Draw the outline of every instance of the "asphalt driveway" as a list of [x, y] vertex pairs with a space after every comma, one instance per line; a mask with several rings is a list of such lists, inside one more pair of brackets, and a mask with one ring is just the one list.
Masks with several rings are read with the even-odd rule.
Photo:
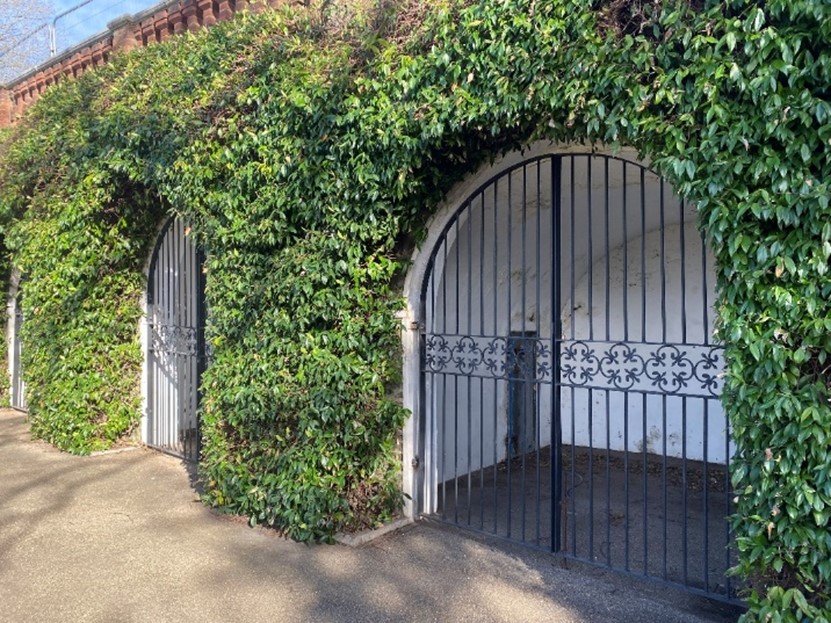
[[566, 568], [557, 558], [421, 522], [358, 547], [296, 544], [265, 530], [248, 528], [245, 522], [215, 514], [199, 503], [186, 468], [176, 459], [142, 448], [90, 457], [73, 457], [30, 439], [24, 416], [11, 410], [0, 410], [0, 621], [190, 622], [255, 621], [369, 621], [656, 622], [720, 623], [735, 620], [736, 614], [684, 593], [635, 582], [608, 573]]

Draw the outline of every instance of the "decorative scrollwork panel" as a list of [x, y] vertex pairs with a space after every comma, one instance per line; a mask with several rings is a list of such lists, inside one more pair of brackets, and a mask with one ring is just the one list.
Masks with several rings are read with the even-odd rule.
[[428, 334], [425, 338], [426, 353], [423, 369], [428, 372], [511, 380], [519, 380], [550, 384], [552, 368], [550, 341], [532, 337], [486, 337], [480, 336]]
[[151, 334], [151, 348], [154, 352], [175, 355], [182, 355], [195, 357], [198, 353], [197, 336], [197, 329], [192, 327], [188, 327], [164, 324], [154, 324], [150, 326]]
[[[689, 344], [587, 341], [562, 341], [560, 345], [560, 383], [564, 386], [667, 394], [685, 396], [718, 397], [723, 386], [723, 348], [718, 346]], [[553, 364], [550, 340], [529, 337], [490, 337], [463, 335], [427, 334], [425, 338], [425, 352], [424, 371], [434, 373], [551, 383]]]
[[723, 389], [723, 348], [718, 346], [664, 343], [660, 344], [629, 342], [566, 341], [561, 343], [561, 384], [566, 386], [657, 393], [685, 396], [718, 397]]

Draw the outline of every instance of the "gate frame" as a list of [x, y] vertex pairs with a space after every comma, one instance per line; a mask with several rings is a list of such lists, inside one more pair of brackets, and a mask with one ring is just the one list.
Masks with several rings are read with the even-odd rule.
[[406, 306], [399, 315], [402, 321], [402, 343], [403, 359], [402, 382], [403, 404], [411, 413], [404, 426], [402, 441], [402, 481], [405, 498], [404, 515], [411, 519], [436, 512], [438, 483], [435, 478], [432, 459], [436, 452], [435, 434], [429, 441], [426, 434], [433, 432], [422, 418], [424, 414], [422, 407], [425, 399], [421, 382], [421, 363], [422, 357], [420, 336], [425, 327], [425, 311], [421, 307], [422, 286], [430, 266], [430, 257], [441, 237], [445, 227], [461, 206], [479, 186], [503, 172], [530, 159], [550, 155], [590, 154], [622, 158], [649, 168], [650, 160], [640, 157], [636, 149], [622, 146], [617, 150], [603, 144], [558, 143], [550, 141], [537, 141], [519, 150], [511, 151], [497, 158], [493, 162], [470, 173], [450, 190], [428, 222], [426, 235], [420, 246], [411, 254], [411, 265], [405, 279], [403, 290]]
[[[156, 229], [153, 245], [141, 271], [145, 278], [145, 285], [141, 299], [141, 315], [139, 321], [139, 339], [142, 352], [141, 379], [141, 412], [140, 429], [141, 443], [159, 451], [165, 450], [152, 446], [148, 443], [150, 398], [151, 392], [151, 373], [149, 361], [150, 336], [148, 330], [148, 306], [149, 282], [158, 252], [166, 234], [177, 218], [182, 218], [175, 214], [167, 214], [160, 222]], [[200, 271], [197, 277], [200, 283], [203, 296], [200, 306], [201, 310], [200, 314], [203, 326], [206, 317], [204, 300], [205, 284], [204, 272]], [[200, 381], [206, 365], [203, 332], [203, 351], [198, 359], [197, 369]], [[204, 267], [205, 259], [205, 252], [197, 246], [197, 259], [200, 265]], [[201, 418], [197, 418], [197, 425], [199, 436], [197, 455], [201, 455]], [[202, 396], [201, 387], [197, 387], [197, 410]]]

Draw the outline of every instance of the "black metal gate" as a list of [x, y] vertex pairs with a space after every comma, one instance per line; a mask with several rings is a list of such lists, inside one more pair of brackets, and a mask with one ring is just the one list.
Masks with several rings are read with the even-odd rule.
[[721, 391], [722, 349], [713, 344], [713, 260], [695, 222], [695, 210], [674, 196], [663, 180], [640, 164], [619, 158], [589, 154], [553, 155], [532, 158], [493, 177], [470, 195], [449, 221], [432, 251], [422, 289], [422, 410], [426, 475], [424, 511], [461, 526], [487, 532], [595, 564], [683, 586], [719, 599], [734, 600], [735, 592], [724, 572], [733, 564], [727, 516], [730, 511], [728, 426], [717, 397]]
[[148, 281], [147, 306], [148, 339], [147, 428], [146, 440], [149, 445], [191, 461], [199, 460], [200, 438], [198, 412], [200, 397], [199, 383], [205, 362], [203, 257], [189, 236], [189, 228], [180, 218], [170, 219], [159, 238], [151, 262]]

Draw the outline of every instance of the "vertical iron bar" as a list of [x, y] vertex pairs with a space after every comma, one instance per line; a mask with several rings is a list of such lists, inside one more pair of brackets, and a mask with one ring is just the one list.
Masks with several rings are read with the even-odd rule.
[[[175, 220], [172, 229], [172, 236], [169, 242], [169, 251], [168, 276], [170, 285], [168, 290], [169, 302], [169, 327], [176, 327], [176, 304], [178, 300], [176, 289], [177, 285], [175, 267], [177, 249], [176, 226]], [[171, 379], [168, 384], [168, 410], [166, 420], [167, 427], [166, 436], [166, 447], [172, 449], [175, 444], [175, 431], [178, 426], [176, 419], [178, 411], [176, 385]], [[168, 350], [167, 355], [170, 367], [174, 370], [174, 374], [178, 373], [178, 362], [176, 357], [175, 350]]]
[[[438, 399], [444, 400], [444, 375], [430, 371], [430, 400], [429, 405], [425, 402], [425, 419], [425, 426], [429, 426], [429, 435], [424, 438], [425, 450], [429, 448], [433, 458], [433, 464], [436, 468], [434, 475], [425, 474], [425, 483], [431, 488], [430, 495], [435, 497], [435, 501], [431, 507], [431, 511], [436, 511], [440, 505], [443, 518], [445, 513], [444, 499], [440, 502], [440, 494], [444, 495], [443, 479], [445, 474], [444, 465], [444, 416], [439, 414]], [[438, 333], [439, 314], [437, 310], [437, 298], [440, 293], [437, 287], [435, 272], [430, 276], [430, 318], [425, 317], [425, 340], [428, 333], [432, 336]], [[446, 242], [441, 242], [433, 256], [438, 257], [440, 252], [445, 255]], [[446, 299], [442, 299], [442, 317], [446, 306]], [[438, 379], [442, 379], [442, 388], [439, 392]], [[442, 278], [442, 288], [444, 288], [444, 278]], [[445, 264], [442, 264], [442, 270], [445, 271]]]
[[[688, 528], [688, 508], [689, 504], [688, 495], [688, 468], [687, 445], [687, 397], [682, 397], [682, 473], [684, 528], [683, 544], [684, 574], [684, 584], [688, 585]], [[686, 292], [686, 252], [685, 229], [685, 205], [682, 198], [679, 207], [680, 213], [679, 217], [680, 267], [680, 282], [681, 294], [680, 298], [681, 312], [681, 340], [683, 344], [687, 343]]]
[[[570, 241], [569, 246], [570, 260], [569, 264], [570, 286], [569, 315], [571, 319], [570, 337], [573, 343], [576, 339], [576, 324], [574, 316], [576, 312], [576, 283], [575, 262], [576, 224], [575, 169], [575, 158], [572, 154], [569, 158], [569, 192], [570, 214]], [[571, 528], [572, 532], [571, 539], [572, 555], [576, 556], [577, 548], [576, 503], [576, 489], [577, 485], [576, 476], [576, 415], [575, 400], [578, 392], [575, 387], [570, 387], [569, 392], [571, 400], [570, 409], [571, 438], [570, 459], [570, 477], [569, 508], [572, 514]], [[555, 376], [553, 381], [558, 384], [561, 380]], [[553, 217], [553, 203], [552, 205], [552, 219]]]
[[[611, 336], [610, 327], [610, 318], [611, 314], [610, 297], [611, 268], [610, 228], [609, 220], [610, 216], [609, 197], [609, 157], [604, 155], [604, 228], [605, 264], [605, 341], [609, 341]], [[605, 483], [606, 493], [604, 522], [606, 527], [606, 534], [607, 552], [606, 559], [607, 565], [611, 567], [611, 473], [610, 469], [611, 451], [611, 436], [610, 393], [608, 388], [605, 392], [605, 416], [606, 438], [605, 473]]]
[[[479, 264], [479, 335], [484, 337], [485, 331], [484, 277], [485, 267], [485, 257], [484, 253], [486, 221], [486, 202], [484, 188], [480, 194], [481, 217], [480, 221]], [[484, 531], [484, 503], [485, 497], [484, 484], [485, 470], [484, 443], [485, 415], [484, 378], [479, 378], [479, 415], [480, 419], [479, 456], [480, 467], [479, 474], [479, 487], [480, 529]]]
[[[152, 412], [150, 415], [148, 425], [149, 426], [148, 437], [153, 445], [158, 445], [158, 428], [159, 400], [161, 392], [161, 388], [159, 380], [159, 356], [157, 345], [154, 345], [153, 336], [151, 336], [150, 344], [153, 349], [153, 371], [152, 387], [154, 388], [153, 397], [151, 404]], [[158, 331], [159, 325], [159, 304], [161, 284], [159, 265], [161, 250], [161, 245], [156, 250], [156, 264], [153, 277], [154, 287], [154, 295], [153, 314], [151, 317], [155, 331]]]
[[667, 395], [663, 393], [661, 397], [662, 405], [662, 462], [663, 512], [662, 531], [663, 543], [662, 566], [662, 577], [667, 580], [668, 574], [668, 486], [667, 461], [667, 445], [668, 441], [667, 430]]
[[[175, 380], [172, 384], [172, 404], [170, 434], [169, 442], [171, 447], [177, 454], [181, 454], [180, 434], [182, 423], [181, 411], [183, 402], [182, 395], [181, 380], [184, 374], [181, 356], [177, 345], [172, 350], [172, 357], [176, 373]], [[181, 310], [182, 302], [182, 284], [180, 264], [181, 250], [181, 228], [179, 219], [175, 220], [173, 234], [173, 257], [171, 268], [173, 287], [171, 292], [173, 299], [172, 315], [173, 321], [173, 332], [182, 324]]]
[[[512, 492], [512, 449], [513, 423], [511, 386], [512, 382], [511, 377], [513, 372], [512, 365], [507, 369], [508, 376], [507, 391], [509, 404], [506, 423], [508, 434], [506, 446], [507, 501], [507, 537], [511, 538], [513, 505]], [[507, 283], [508, 290], [506, 298], [507, 308], [506, 318], [507, 322], [506, 332], [507, 336], [511, 336], [512, 306], [513, 264], [512, 260], [513, 248], [513, 171], [508, 176], [508, 203], [507, 250], [508, 260]], [[510, 337], [507, 341], [508, 351], [512, 348]], [[506, 357], [514, 357], [511, 353], [507, 352]]]
[[[587, 187], [586, 193], [587, 235], [587, 307], [589, 331], [589, 340], [594, 341], [593, 287], [593, 271], [594, 267], [593, 240], [592, 164], [592, 155], [585, 156], [586, 163]], [[588, 556], [594, 560], [594, 474], [593, 470], [594, 462], [593, 400], [594, 390], [589, 387], [588, 392], [587, 420], [588, 432], [588, 443], [589, 515]]]
[[[467, 206], [468, 215], [467, 224], [467, 245], [468, 249], [467, 258], [467, 325], [464, 333], [469, 335], [473, 333], [472, 308], [473, 304], [472, 295], [473, 284], [472, 267], [473, 225], [472, 221], [474, 215], [473, 200]], [[472, 378], [467, 376], [465, 384], [467, 389], [467, 504], [467, 524], [471, 525], [472, 499], [472, 413], [473, 409], [471, 388]]]
[[[175, 386], [176, 406], [176, 425], [173, 430], [175, 451], [180, 456], [184, 455], [183, 430], [186, 420], [186, 396], [184, 387], [186, 380], [186, 358], [183, 353], [184, 349], [178, 343], [174, 348], [175, 352], [177, 375]], [[184, 247], [183, 233], [180, 220], [177, 218], [175, 278], [176, 287], [175, 294], [177, 300], [175, 330], [179, 334], [179, 328], [184, 326], [187, 321], [186, 295], [184, 272], [186, 268], [186, 253]]]
[[526, 298], [527, 270], [527, 259], [526, 255], [527, 243], [527, 164], [523, 164], [522, 169], [522, 209], [521, 232], [521, 273], [522, 277], [521, 288], [521, 302], [520, 349], [521, 357], [519, 369], [519, 373], [522, 380], [520, 385], [522, 393], [519, 424], [517, 432], [518, 443], [517, 447], [521, 454], [521, 480], [520, 489], [522, 530], [521, 535], [521, 541], [526, 542], [526, 510], [527, 506], [526, 499], [526, 448], [525, 438], [527, 434], [528, 402], [526, 393], [529, 389], [528, 375], [526, 370], [527, 347], [525, 325], [527, 318]]
[[[623, 459], [624, 465], [623, 469], [624, 475], [624, 567], [628, 572], [630, 568], [629, 536], [630, 528], [629, 479], [629, 392], [624, 392], [623, 397], [624, 404], [623, 409], [623, 428], [624, 442]], [[629, 286], [628, 261], [628, 179], [627, 162], [623, 160], [623, 174], [622, 207], [624, 236], [623, 251], [624, 282], [623, 291], [624, 322], [623, 333], [625, 343], [629, 342], [628, 292]]]
[[156, 325], [160, 333], [159, 346], [156, 353], [158, 365], [157, 369], [159, 393], [156, 401], [157, 411], [155, 416], [156, 428], [156, 443], [161, 447], [164, 441], [164, 419], [166, 415], [166, 382], [162, 374], [163, 366], [167, 365], [166, 358], [162, 350], [163, 343], [161, 337], [164, 326], [167, 322], [166, 292], [167, 288], [167, 264], [165, 260], [167, 253], [167, 241], [163, 240], [159, 249], [161, 268], [158, 273], [158, 279], [159, 287], [157, 291], [158, 295]]
[[[191, 369], [192, 360], [189, 354], [190, 344], [183, 348], [181, 356], [183, 373], [180, 391], [181, 398], [180, 413], [179, 438], [182, 455], [186, 456], [189, 450], [188, 428], [190, 424], [193, 393]], [[182, 260], [179, 265], [180, 271], [180, 289], [182, 296], [181, 305], [183, 317], [182, 321], [185, 336], [189, 334], [187, 329], [194, 326], [191, 321], [191, 315], [195, 307], [191, 298], [191, 290], [192, 266], [189, 241], [185, 236], [184, 223], [182, 227], [181, 252]]]
[[550, 473], [553, 491], [551, 496], [552, 530], [552, 551], [560, 552], [562, 523], [561, 513], [562, 485], [560, 473], [562, 459], [560, 410], [561, 404], [560, 368], [560, 341], [562, 304], [561, 299], [561, 230], [560, 206], [561, 196], [561, 156], [555, 156], [552, 160], [552, 309], [551, 317], [552, 355], [552, 405], [550, 441], [551, 448]]
[[681, 319], [682, 343], [686, 344], [688, 340], [687, 335], [686, 291], [686, 250], [685, 227], [685, 204], [683, 199], [680, 200], [680, 256], [681, 270]]
[[[179, 352], [178, 357], [181, 370], [178, 384], [179, 404], [179, 423], [177, 433], [178, 442], [177, 447], [183, 457], [187, 451], [187, 445], [186, 428], [189, 424], [190, 394], [190, 358], [187, 353], [187, 348], [183, 344], [176, 348]], [[177, 265], [178, 274], [179, 312], [180, 316], [177, 327], [183, 327], [183, 334], [187, 335], [187, 328], [190, 324], [190, 317], [191, 305], [189, 283], [189, 249], [184, 234], [184, 224], [181, 223], [181, 236], [178, 242], [180, 247], [180, 253]]]
[[[661, 343], [667, 343], [667, 316], [666, 312], [667, 298], [666, 250], [665, 237], [666, 225], [665, 216], [664, 181], [662, 177], [659, 182], [660, 204], [659, 214], [660, 256], [661, 298]], [[663, 541], [662, 568], [664, 579], [667, 575], [668, 507], [667, 442], [667, 395], [663, 393], [661, 397], [662, 407], [662, 486], [663, 520]]]
[[[163, 350], [163, 342], [160, 338], [159, 342], [160, 346], [157, 355], [160, 364], [158, 369], [160, 394], [157, 402], [158, 410], [156, 417], [157, 429], [157, 442], [161, 448], [166, 441], [164, 436], [166, 428], [164, 424], [167, 416], [167, 384], [162, 372], [163, 368], [168, 365], [167, 357]], [[160, 251], [162, 262], [162, 269], [159, 274], [159, 286], [158, 295], [159, 303], [158, 308], [157, 325], [161, 333], [165, 328], [168, 321], [167, 316], [168, 265], [167, 254], [168, 241], [164, 239]]]
[[[647, 394], [642, 394], [642, 429], [643, 489], [643, 499], [642, 510], [643, 516], [642, 527], [643, 549], [643, 574], [648, 575], [648, 532], [647, 528], [648, 508], [648, 488], [647, 477], [648, 473], [647, 440], [647, 421], [648, 407]], [[640, 186], [642, 229], [642, 249], [645, 249], [645, 240], [646, 236], [645, 221], [646, 206], [645, 199], [645, 171], [641, 166], [640, 171]], [[642, 279], [643, 283], [644, 307], [644, 341], [646, 341], [646, 305], [645, 301], [646, 295], [645, 268]], [[645, 250], [643, 259], [645, 263]]]
[[[168, 422], [170, 407], [169, 402], [170, 398], [169, 385], [169, 374], [165, 375], [164, 371], [170, 367], [170, 356], [166, 351], [163, 340], [161, 344], [160, 360], [164, 363], [160, 373], [163, 392], [163, 401], [160, 407], [159, 433], [160, 432], [159, 442], [162, 447], [166, 447], [168, 442]], [[167, 328], [170, 323], [169, 313], [171, 280], [170, 269], [170, 241], [167, 237], [163, 242], [164, 258], [162, 278], [163, 283], [161, 291], [162, 305], [160, 311], [163, 333], [166, 338]]]
[[[422, 357], [421, 361], [423, 370], [421, 377], [421, 400], [422, 424], [420, 444], [420, 449], [425, 460], [424, 471], [424, 483], [423, 500], [428, 501], [426, 487], [430, 486], [429, 498], [431, 502], [429, 506], [425, 504], [424, 510], [435, 512], [438, 501], [440, 482], [432, 483], [432, 477], [427, 471], [436, 468], [435, 472], [438, 476], [438, 471], [443, 467], [438, 455], [442, 454], [440, 445], [443, 441], [439, 437], [437, 417], [436, 400], [438, 395], [436, 374], [426, 364], [427, 335], [436, 335], [437, 329], [436, 298], [436, 279], [433, 267], [429, 277], [429, 300], [426, 287], [423, 291], [422, 313], [421, 318], [424, 324], [422, 329], [421, 342]], [[430, 379], [429, 406], [427, 402], [427, 378], [428, 370]], [[440, 247], [433, 252], [433, 263], [438, 255]], [[427, 464], [428, 448], [430, 453], [431, 461]]]
[[196, 319], [198, 303], [196, 299], [196, 286], [197, 282], [195, 248], [189, 235], [185, 241], [188, 268], [186, 273], [187, 293], [188, 298], [187, 305], [190, 329], [192, 330], [193, 344], [189, 346], [186, 359], [187, 380], [188, 414], [187, 429], [185, 433], [185, 451], [190, 461], [195, 454], [196, 440], [195, 434], [196, 402], [197, 383], [196, 378], [196, 369], [198, 354], [198, 328]]
[[[586, 206], [587, 222], [587, 288], [587, 304], [589, 316], [589, 341], [595, 340], [594, 331], [593, 300], [593, 261], [594, 257], [593, 248], [593, 228], [592, 173], [593, 169], [592, 156], [585, 156], [587, 174]], [[593, 448], [593, 441], [590, 436], [590, 444], [592, 450]]]
[[570, 300], [571, 308], [568, 313], [571, 317], [571, 327], [570, 336], [572, 341], [576, 340], [576, 332], [574, 314], [576, 310], [574, 309], [576, 301], [575, 245], [577, 238], [576, 223], [575, 169], [575, 155], [569, 156], [569, 185], [570, 207]]
[[[492, 335], [499, 336], [498, 315], [498, 276], [499, 234], [500, 230], [498, 219], [499, 212], [498, 199], [499, 178], [493, 184], [493, 224], [494, 228], [493, 233], [494, 250], [493, 261], [493, 330]], [[492, 403], [493, 411], [493, 503], [494, 533], [498, 533], [498, 464], [499, 460], [498, 433], [498, 410], [497, 406], [499, 387], [499, 380], [493, 379], [493, 398]]]
[[709, 400], [706, 398], [702, 398], [703, 408], [703, 503], [704, 529], [704, 559], [703, 561], [704, 581], [705, 592], [710, 592], [709, 572], [709, 500], [709, 457], [708, 446], [709, 424]]
[[662, 343], [667, 343], [667, 301], [666, 290], [667, 292], [666, 259], [666, 231], [665, 212], [664, 189], [664, 182], [662, 177], [659, 182], [659, 209], [660, 227], [659, 231], [660, 237], [660, 263], [661, 285], [661, 306], [660, 310], [661, 316], [661, 339]]
[[520, 498], [522, 502], [522, 540], [526, 541], [527, 521], [527, 462], [528, 414], [526, 410], [529, 406], [527, 391], [533, 391], [534, 382], [528, 374], [528, 344], [526, 340], [527, 332], [524, 327], [528, 319], [528, 259], [527, 255], [528, 241], [528, 164], [523, 164], [522, 169], [522, 322], [520, 330], [522, 336], [521, 341], [522, 364], [520, 373], [522, 377], [522, 408], [520, 412], [519, 430], [517, 431], [518, 439], [518, 447], [521, 453], [522, 473], [520, 477]]
[[207, 258], [203, 250], [197, 247], [196, 252], [197, 296], [197, 323], [198, 328], [197, 337], [197, 381], [195, 422], [197, 427], [196, 450], [196, 456], [197, 460], [201, 459], [202, 439], [201, 405], [203, 396], [202, 383], [202, 377], [207, 367], [207, 345], [206, 341], [207, 321], [207, 302], [206, 298], [207, 286], [207, 274], [205, 270], [207, 266]]
[[155, 304], [155, 290], [157, 254], [157, 250], [155, 247], [151, 259], [147, 282], [146, 315], [145, 319], [147, 339], [145, 347], [145, 352], [147, 364], [146, 380], [147, 386], [147, 440], [149, 444], [153, 445], [153, 430], [155, 391], [155, 372], [156, 368], [153, 344], [154, 326], [153, 312]]
[[[541, 172], [543, 165], [543, 160], [538, 160], [536, 170], [536, 188], [537, 208], [535, 249], [536, 283], [534, 312], [535, 316], [535, 334], [537, 340], [541, 340], [541, 283], [542, 279], [541, 272], [541, 224], [542, 202]], [[534, 381], [535, 421], [536, 482], [535, 519], [536, 527], [535, 534], [536, 538], [535, 543], [539, 548], [541, 541], [541, 468], [540, 464], [542, 416], [541, 401], [542, 388], [538, 384], [537, 378], [536, 359], [535, 355]], [[542, 342], [535, 341], [533, 348], [536, 353], [537, 345]], [[539, 387], [540, 391], [535, 391]]]
[[[442, 404], [442, 408], [436, 411], [435, 417], [441, 417], [441, 438], [437, 444], [440, 448], [441, 462], [441, 477], [442, 517], [446, 519], [447, 499], [447, 444], [447, 415], [445, 411], [447, 396], [447, 374], [441, 374], [442, 385], [441, 398]], [[446, 237], [442, 243], [443, 263], [443, 270], [445, 274], [441, 280], [442, 288], [442, 334], [447, 334], [447, 314], [448, 316], [447, 279], [446, 274], [447, 270], [448, 248], [448, 241]]]
[[[168, 239], [165, 245], [166, 257], [165, 272], [167, 280], [165, 291], [165, 332], [169, 333], [169, 326], [175, 324], [172, 314], [173, 306], [175, 300], [173, 292], [175, 284], [172, 266], [175, 257], [173, 246], [175, 242], [175, 225], [171, 225], [174, 232], [173, 237]], [[174, 398], [171, 380], [167, 379], [165, 383], [165, 395], [166, 401], [164, 419], [164, 447], [170, 448], [171, 442], [172, 415], [175, 407], [173, 402]], [[175, 367], [175, 356], [165, 348], [165, 364], [169, 369]]]
[[159, 252], [161, 265], [157, 272], [157, 279], [158, 287], [157, 291], [156, 324], [160, 337], [156, 355], [157, 368], [156, 369], [158, 394], [155, 403], [156, 411], [154, 419], [155, 423], [155, 443], [161, 447], [164, 445], [164, 421], [166, 417], [166, 410], [167, 392], [166, 381], [163, 375], [163, 370], [167, 363], [167, 359], [163, 349], [162, 332], [167, 322], [167, 250], [168, 242], [164, 238], [160, 244]]
[[[173, 349], [173, 361], [175, 362], [176, 378], [172, 386], [173, 410], [171, 414], [170, 445], [178, 455], [182, 454], [180, 439], [182, 422], [181, 412], [183, 403], [181, 381], [184, 375], [182, 356], [178, 353], [181, 349], [176, 345]], [[174, 302], [173, 307], [173, 327], [176, 332], [183, 322], [182, 315], [182, 281], [181, 277], [182, 237], [181, 221], [177, 218], [174, 225], [172, 276], [174, 286], [172, 292]]]
[[207, 274], [203, 269], [207, 264], [207, 259], [205, 254], [202, 250], [197, 248], [197, 265], [196, 269], [198, 282], [198, 311], [197, 315], [198, 329], [198, 338], [197, 387], [197, 403], [196, 407], [197, 445], [196, 449], [197, 459], [201, 459], [202, 442], [201, 405], [203, 395], [202, 384], [202, 377], [207, 366], [207, 348], [206, 341], [207, 319], [206, 297], [207, 287]]
[[[454, 407], [454, 450], [453, 464], [454, 494], [454, 523], [459, 524], [459, 376], [454, 374], [453, 379]], [[460, 299], [459, 290], [460, 268], [460, 249], [459, 216], [454, 223], [455, 235], [454, 239], [455, 259], [455, 281], [454, 285], [455, 293], [454, 303], [455, 309], [455, 318], [454, 333], [457, 337], [460, 333]]]
[[683, 563], [683, 582], [685, 586], [688, 585], [688, 533], [689, 529], [688, 522], [688, 503], [687, 484], [688, 474], [687, 451], [687, 396], [682, 396], [682, 480], [681, 484], [682, 488], [683, 537], [682, 545]]

